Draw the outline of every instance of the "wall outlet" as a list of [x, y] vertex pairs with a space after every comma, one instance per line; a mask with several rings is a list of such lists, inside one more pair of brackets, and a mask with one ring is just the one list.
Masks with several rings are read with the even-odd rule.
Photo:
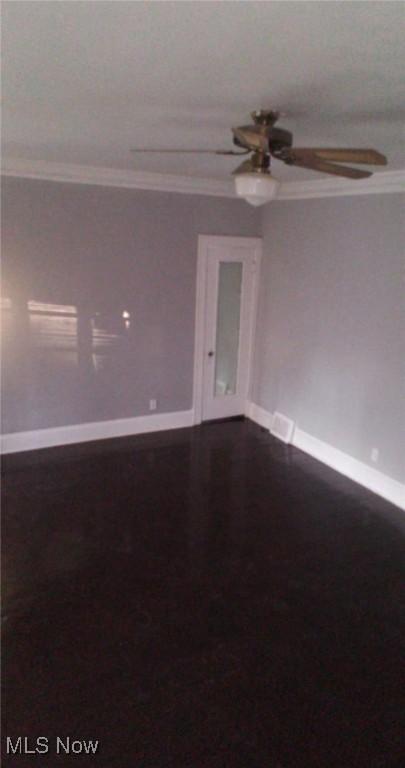
[[157, 407], [157, 400], [155, 399], [151, 399], [149, 402], [149, 410], [151, 411], [155, 411]]
[[378, 448], [373, 448], [371, 451], [371, 460], [373, 463], [377, 463], [379, 459], [379, 452]]

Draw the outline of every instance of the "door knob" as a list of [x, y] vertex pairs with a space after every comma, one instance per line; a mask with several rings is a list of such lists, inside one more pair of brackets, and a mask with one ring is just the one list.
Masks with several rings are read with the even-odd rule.
[[214, 356], [214, 351], [210, 350], [208, 353], [209, 358], [210, 357]]

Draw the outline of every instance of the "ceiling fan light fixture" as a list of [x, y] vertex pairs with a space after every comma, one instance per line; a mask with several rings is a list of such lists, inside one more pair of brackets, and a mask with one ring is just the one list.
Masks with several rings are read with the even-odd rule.
[[235, 175], [235, 183], [236, 195], [245, 199], [250, 204], [254, 206], [259, 206], [271, 201], [275, 198], [277, 193], [280, 182], [268, 173], [263, 174], [257, 173], [244, 173]]

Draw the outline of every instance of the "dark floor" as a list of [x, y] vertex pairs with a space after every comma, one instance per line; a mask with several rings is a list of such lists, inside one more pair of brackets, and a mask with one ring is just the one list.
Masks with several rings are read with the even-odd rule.
[[[405, 533], [405, 514], [293, 448], [284, 446], [249, 421], [240, 421], [6, 457], [2, 467], [6, 478], [3, 509], [4, 597], [3, 681], [5, 685], [3, 736], [49, 737], [49, 754], [3, 756], [3, 766], [48, 768], [85, 765], [128, 768], [395, 768], [405, 767], [404, 724]], [[100, 741], [96, 757], [55, 755], [55, 737]]]

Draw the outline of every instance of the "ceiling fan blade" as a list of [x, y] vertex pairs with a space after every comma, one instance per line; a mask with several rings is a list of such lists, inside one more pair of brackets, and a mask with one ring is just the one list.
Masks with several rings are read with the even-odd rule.
[[249, 126], [232, 127], [232, 131], [238, 143], [242, 146], [250, 150], [254, 150], [267, 153], [269, 150], [269, 142], [268, 138], [270, 127], [259, 125], [251, 125]]
[[291, 155], [304, 159], [311, 157], [337, 162], [349, 162], [362, 164], [383, 165], [387, 165], [387, 159], [384, 155], [373, 149], [335, 148], [294, 148], [291, 151]]
[[303, 158], [290, 159], [287, 164], [312, 170], [347, 178], [358, 179], [370, 177], [372, 173], [368, 171], [364, 171], [354, 168], [336, 165], [333, 163], [312, 157], [307, 156], [305, 159]]
[[166, 153], [199, 154], [204, 154], [225, 155], [236, 156], [248, 154], [251, 151], [248, 149], [241, 149], [240, 151], [228, 150], [191, 149], [182, 149], [160, 148], [132, 148], [130, 153]]
[[253, 164], [251, 159], [249, 159], [240, 164], [232, 173], [233, 175], [254, 172], [255, 168]]

